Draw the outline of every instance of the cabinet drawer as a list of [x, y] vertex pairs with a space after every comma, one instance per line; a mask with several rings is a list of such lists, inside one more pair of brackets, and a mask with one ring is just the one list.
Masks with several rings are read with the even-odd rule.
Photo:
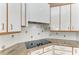
[[38, 55], [42, 53], [43, 53], [43, 49], [41, 49], [31, 52], [32, 55]]
[[48, 51], [48, 52], [41, 54], [44, 55], [53, 55], [53, 51]]
[[72, 52], [68, 52], [64, 51], [55, 50], [55, 53], [53, 54], [58, 55], [72, 55]]
[[54, 50], [55, 49], [67, 51], [72, 51], [72, 47], [60, 46], [55, 46]]
[[52, 50], [53, 50], [53, 46], [49, 46], [44, 48], [44, 52], [46, 52]]

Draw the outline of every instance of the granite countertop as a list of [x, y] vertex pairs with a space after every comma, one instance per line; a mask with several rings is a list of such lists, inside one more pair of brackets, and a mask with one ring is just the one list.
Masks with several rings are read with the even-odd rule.
[[79, 48], [79, 41], [72, 40], [68, 40], [58, 39], [49, 39], [51, 40], [48, 40], [52, 42], [52, 46], [53, 45], [65, 46], [77, 48]]
[[25, 47], [25, 43], [23, 42], [24, 43], [19, 43], [8, 48], [1, 51], [0, 54], [3, 55], [27, 55], [28, 53], [29, 52], [37, 50], [48, 46], [55, 45], [64, 46], [76, 48], [79, 48], [79, 41], [68, 40], [58, 39], [50, 39], [48, 40], [52, 42], [51, 43], [37, 47], [31, 48], [32, 49], [28, 49]]
[[26, 55], [27, 51], [26, 53], [26, 48], [24, 42], [20, 43], [14, 45], [10, 47], [0, 51], [0, 54], [3, 55]]

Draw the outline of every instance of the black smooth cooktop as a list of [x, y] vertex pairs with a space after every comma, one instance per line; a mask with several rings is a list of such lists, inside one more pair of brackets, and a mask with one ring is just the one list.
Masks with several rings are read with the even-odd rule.
[[46, 39], [39, 39], [41, 40], [37, 40], [25, 42], [26, 48], [29, 49], [35, 47], [40, 46], [50, 43], [52, 43]]

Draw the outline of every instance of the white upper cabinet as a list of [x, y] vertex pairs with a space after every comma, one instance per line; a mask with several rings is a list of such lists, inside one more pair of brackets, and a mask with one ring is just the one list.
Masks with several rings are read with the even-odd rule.
[[79, 31], [79, 4], [70, 4], [61, 6], [60, 5], [61, 9], [58, 7], [60, 6], [56, 7], [52, 7], [51, 10], [51, 22], [50, 29], [52, 30], [65, 31]]
[[78, 31], [79, 31], [79, 4], [72, 4], [71, 7], [71, 30], [75, 31], [73, 30]]
[[49, 23], [50, 19], [50, 10], [49, 12], [50, 8], [48, 5], [48, 3], [27, 3], [27, 17], [28, 21], [35, 22], [45, 23]]
[[59, 24], [60, 26], [59, 21], [59, 7], [52, 7], [51, 10], [51, 19], [50, 30], [59, 30]]
[[70, 5], [63, 5], [65, 6], [61, 6], [61, 23], [60, 27], [62, 28], [59, 29], [64, 30], [70, 30]]
[[22, 9], [21, 10], [22, 14], [21, 12], [22, 17], [22, 21], [21, 26], [26, 26], [26, 13], [25, 9], [26, 11], [25, 7], [26, 9], [26, 4], [24, 3], [22, 3], [21, 6]]
[[21, 4], [19, 3], [9, 3], [8, 6], [8, 32], [17, 32], [21, 31]]
[[0, 33], [5, 32], [7, 32], [7, 4], [5, 3], [0, 3]]

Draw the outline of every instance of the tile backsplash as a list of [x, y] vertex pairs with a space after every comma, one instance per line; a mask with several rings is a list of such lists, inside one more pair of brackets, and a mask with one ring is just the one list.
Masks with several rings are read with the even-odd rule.
[[14, 34], [4, 35], [0, 35], [0, 50], [4, 49], [8, 47], [17, 43], [22, 42], [34, 40], [37, 40], [45, 38], [53, 38], [60, 39], [73, 40], [78, 40], [79, 36], [79, 33], [73, 32], [50, 32], [49, 29], [49, 25], [47, 24], [38, 24], [30, 23], [29, 22], [28, 27], [22, 27], [22, 32], [20, 33]]

